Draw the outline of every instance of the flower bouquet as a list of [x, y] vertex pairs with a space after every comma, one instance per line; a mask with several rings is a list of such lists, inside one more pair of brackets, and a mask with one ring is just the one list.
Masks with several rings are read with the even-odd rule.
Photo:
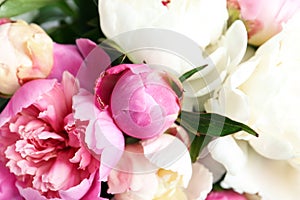
[[0, 200], [14, 199], [39, 200], [51, 199], [78, 200], [112, 199], [117, 200], [270, 200], [278, 199], [297, 200], [300, 195], [300, 171], [298, 107], [300, 86], [297, 82], [299, 78], [300, 26], [300, 1], [286, 0], [267, 1], [231, 0], [101, 0], [97, 1], [69, 0], [0, 0]]

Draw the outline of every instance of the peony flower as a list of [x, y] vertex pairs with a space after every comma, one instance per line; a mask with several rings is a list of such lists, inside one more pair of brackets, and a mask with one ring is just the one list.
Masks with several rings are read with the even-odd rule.
[[1, 45], [0, 56], [0, 95], [4, 95], [4, 96], [13, 94], [20, 86], [22, 84], [32, 79], [43, 78], [47, 77], [51, 72], [53, 65], [53, 44], [51, 38], [38, 26], [34, 24], [28, 24], [23, 21], [17, 21], [15, 22], [0, 24], [0, 41]]
[[56, 79], [42, 79], [31, 81], [25, 84], [17, 91], [1, 114], [0, 121], [0, 153], [11, 173], [15, 175], [16, 179], [16, 186], [22, 197], [26, 199], [97, 199], [100, 191], [100, 186], [98, 170], [100, 162], [91, 155], [82, 139], [85, 133], [87, 122], [75, 121], [72, 111], [72, 96], [78, 92], [78, 84], [71, 74], [66, 72], [63, 75], [62, 83], [58, 83]]
[[289, 20], [296, 12], [300, 10], [300, 2], [293, 0], [277, 0], [273, 1], [247, 0], [227, 0], [228, 4], [229, 10], [235, 10], [240, 13], [240, 17], [245, 23], [248, 29], [249, 43], [255, 45], [260, 45], [262, 44], [273, 36], [281, 31], [283, 24]]
[[300, 191], [299, 192], [300, 176], [300, 170], [292, 166], [287, 161], [281, 160], [269, 159], [257, 153], [246, 141], [240, 140], [235, 140], [230, 135], [222, 138], [215, 140], [208, 146], [213, 158], [224, 165], [227, 171], [223, 181], [221, 183], [222, 188], [231, 188], [240, 193], [246, 192], [252, 194], [258, 194], [253, 196], [247, 195], [247, 198], [253, 200], [263, 200], [282, 199], [295, 200], [299, 199]]
[[[100, 77], [97, 81], [95, 91], [95, 102], [97, 106], [101, 111], [106, 112], [108, 111], [119, 130], [131, 136], [142, 139], [155, 137], [161, 134], [172, 125], [177, 118], [180, 110], [180, 99], [182, 92], [181, 86], [179, 82], [168, 75], [166, 72], [154, 70], [143, 64], [136, 65], [132, 64], [123, 64], [107, 69]], [[174, 93], [177, 89], [178, 94]]]
[[245, 196], [235, 192], [231, 190], [225, 190], [223, 191], [214, 191], [208, 194], [207, 198], [205, 199], [208, 200], [247, 200], [247, 198]]
[[[227, 151], [219, 151], [213, 156], [217, 161], [222, 163], [229, 172], [228, 178], [226, 182], [227, 187], [237, 188], [241, 191], [252, 193], [258, 192], [262, 197], [262, 199], [297, 199], [299, 195], [298, 189], [292, 189], [294, 184], [299, 184], [293, 177], [299, 177], [300, 162], [299, 149], [300, 139], [298, 117], [299, 110], [298, 103], [300, 99], [299, 93], [300, 87], [296, 84], [300, 75], [299, 64], [300, 41], [299, 35], [300, 31], [299, 27], [300, 13], [289, 20], [281, 32], [262, 45], [256, 52], [252, 58], [238, 66], [236, 70], [232, 72], [224, 84], [224, 86], [220, 91], [216, 92], [216, 97], [209, 100], [206, 104], [206, 110], [209, 112], [218, 112], [253, 127], [259, 133], [259, 137], [257, 138], [239, 133], [234, 134], [234, 138], [248, 141], [251, 146], [256, 152], [251, 154], [241, 147], [237, 145], [233, 145], [234, 141], [227, 145]], [[214, 147], [215, 150], [220, 144], [224, 148], [224, 138], [220, 138]], [[226, 157], [239, 157], [239, 162], [228, 161]], [[248, 183], [238, 182], [235, 181], [246, 180], [241, 177], [247, 174]], [[264, 180], [265, 187], [260, 187], [258, 180]], [[270, 166], [273, 162], [274, 168], [264, 166]], [[283, 171], [289, 175], [281, 175]], [[245, 163], [250, 163], [250, 159], [253, 164], [249, 165]], [[253, 166], [259, 162], [259, 166]], [[233, 146], [237, 147], [233, 151]], [[247, 166], [247, 172], [245, 170], [245, 166]], [[256, 163], [255, 159], [260, 160]]]
[[14, 175], [10, 173], [8, 168], [6, 167], [5, 167], [4, 163], [0, 161], [0, 199], [6, 199], [21, 200], [22, 198], [19, 193], [15, 185], [16, 179]]
[[[203, 196], [204, 198], [211, 189], [212, 177], [208, 170], [198, 163], [197, 163], [192, 166], [189, 154], [187, 148], [180, 140], [173, 136], [168, 134], [164, 134], [155, 139], [145, 140], [138, 143], [132, 144], [126, 146], [126, 152], [122, 157], [116, 169], [112, 170], [108, 178], [108, 192], [114, 194], [114, 198], [117, 200], [123, 199], [142, 200], [153, 200], [176, 199], [180, 200], [193, 198], [191, 199], [196, 199], [194, 195], [198, 197]], [[192, 173], [195, 180], [191, 181]]]
[[[200, 46], [204, 48], [209, 44], [215, 42], [219, 37], [221, 35], [228, 16], [226, 5], [226, 0], [191, 0], [183, 2], [179, 0], [130, 0], [115, 0], [107, 1], [99, 0], [99, 10], [101, 26], [103, 32], [110, 40], [122, 33], [143, 28], [154, 28], [171, 30], [182, 34], [195, 41]], [[135, 41], [130, 41], [131, 43]]]

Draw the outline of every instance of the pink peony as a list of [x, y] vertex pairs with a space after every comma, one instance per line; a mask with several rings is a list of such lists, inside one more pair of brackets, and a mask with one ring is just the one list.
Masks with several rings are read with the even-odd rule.
[[260, 45], [273, 36], [281, 31], [283, 23], [287, 22], [296, 12], [300, 11], [300, 1], [296, 0], [242, 0], [227, 0], [229, 9], [238, 9], [240, 12], [241, 18], [246, 24], [248, 31], [249, 43], [255, 45]]
[[[101, 75], [96, 84], [95, 93], [95, 101], [98, 108], [104, 111], [109, 111], [114, 122], [121, 131], [131, 136], [142, 139], [151, 138], [161, 134], [173, 124], [177, 117], [180, 110], [180, 98], [182, 94], [182, 88], [180, 83], [171, 77], [165, 72], [154, 70], [148, 66], [143, 64], [123, 64], [108, 69]], [[173, 88], [177, 90], [178, 94], [173, 89]]]
[[66, 72], [63, 75], [62, 83], [58, 83], [56, 79], [42, 79], [31, 81], [23, 85], [14, 95], [0, 116], [0, 154], [12, 174], [16, 176], [16, 185], [21, 195], [26, 199], [49, 199], [53, 198], [62, 199], [97, 199], [100, 191], [100, 186], [98, 170], [100, 165], [99, 161], [92, 156], [85, 146], [82, 140], [87, 122], [75, 121], [72, 111], [72, 96], [78, 92], [78, 85], [73, 76]]
[[231, 190], [226, 190], [222, 191], [215, 191], [211, 192], [207, 197], [206, 200], [247, 200], [247, 198], [243, 195], [235, 192]]

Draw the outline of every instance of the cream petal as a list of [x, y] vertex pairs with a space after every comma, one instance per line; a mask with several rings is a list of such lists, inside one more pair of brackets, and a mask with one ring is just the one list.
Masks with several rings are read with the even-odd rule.
[[[205, 0], [197, 1], [193, 0], [188, 2], [184, 2], [176, 0], [171, 1], [167, 6], [163, 5], [162, 1], [158, 0], [148, 1], [144, 0], [118, 1], [110, 0], [112, 1], [105, 1], [99, 0], [98, 6], [99, 4], [100, 21], [103, 32], [110, 38], [127, 31], [135, 30], [141, 28], [148, 28], [150, 27], [167, 29], [182, 33], [198, 43], [200, 46], [205, 47], [211, 42], [216, 41], [221, 34], [226, 21], [228, 17], [225, 0]], [[208, 21], [207, 18], [214, 19], [214, 21]], [[209, 10], [214, 10], [214, 12], [209, 12]], [[194, 25], [198, 23], [198, 27]]]
[[214, 140], [209, 143], [208, 145], [208, 149], [211, 154], [212, 158], [223, 164], [226, 169], [228, 173], [235, 174], [239, 173], [247, 163], [247, 156], [244, 152], [243, 149], [245, 144], [238, 144], [234, 139], [232, 136], [226, 136]]
[[247, 32], [245, 26], [242, 21], [239, 21], [239, 20], [234, 22], [226, 32], [224, 39], [224, 45], [228, 52], [230, 59], [230, 63], [227, 69], [230, 72], [240, 63], [246, 51], [247, 45]]
[[[262, 198], [262, 200], [284, 199], [293, 200], [298, 200], [300, 193], [299, 187], [300, 181], [300, 173], [299, 169], [293, 168], [289, 163], [285, 161], [275, 160], [271, 160], [263, 157], [256, 153], [252, 148], [248, 146], [247, 151], [243, 150], [246, 155], [248, 159], [244, 166], [240, 169], [238, 173], [233, 174], [228, 172], [223, 182], [222, 181], [222, 186], [226, 188], [233, 188], [239, 192], [258, 193]], [[233, 157], [229, 154], [227, 154], [228, 157]]]
[[143, 147], [145, 156], [150, 162], [154, 164], [159, 168], [161, 168], [175, 172], [177, 172], [181, 175], [185, 175], [183, 177], [184, 184], [187, 185], [190, 179], [192, 174], [191, 161], [187, 148], [179, 139], [171, 135], [167, 134], [164, 134], [157, 139], [145, 141], [142, 142]]
[[196, 162], [192, 166], [193, 174], [188, 186], [186, 193], [189, 199], [198, 200], [204, 200], [209, 192], [212, 190], [213, 176], [211, 172], [201, 164]]

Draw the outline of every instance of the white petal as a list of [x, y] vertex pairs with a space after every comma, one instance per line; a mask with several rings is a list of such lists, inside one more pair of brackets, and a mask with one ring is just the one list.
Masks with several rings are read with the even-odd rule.
[[206, 168], [201, 164], [196, 162], [192, 166], [193, 170], [193, 174], [186, 191], [188, 198], [192, 200], [204, 200], [209, 192], [210, 192], [212, 188], [213, 178], [212, 173]]
[[168, 134], [164, 134], [158, 138], [153, 140], [143, 141], [142, 143], [144, 150], [145, 157], [152, 163], [156, 165], [157, 167], [176, 172], [183, 176], [184, 184], [186, 187], [191, 177], [192, 173], [191, 161], [189, 153], [186, 146], [177, 138]]
[[[263, 157], [257, 154], [254, 150], [249, 147], [246, 153], [248, 158], [247, 162], [241, 169], [238, 173], [233, 174], [229, 172], [222, 183], [222, 185], [226, 188], [232, 187], [236, 190], [240, 192], [257, 193], [262, 197], [262, 200], [287, 199], [290, 200], [298, 200], [300, 195], [299, 184], [300, 186], [300, 171], [290, 165], [285, 161], [281, 161], [271, 160]], [[227, 154], [228, 157], [232, 157], [233, 155]]]
[[[225, 0], [193, 0], [185, 2], [178, 0], [173, 0], [166, 6], [164, 6], [161, 0], [154, 0], [150, 1], [144, 0], [111, 0], [109, 1], [99, 0], [98, 6], [99, 4], [100, 21], [102, 30], [106, 35], [109, 38], [113, 37], [121, 33], [134, 30], [141, 28], [150, 28], [148, 27], [167, 29], [175, 31], [185, 35], [196, 42], [196, 43], [202, 47], [208, 46], [206, 45], [217, 40], [221, 34], [224, 26], [228, 17]], [[211, 12], [212, 9], [215, 12]]]
[[247, 46], [247, 32], [245, 26], [242, 21], [237, 20], [233, 23], [227, 31], [224, 38], [224, 44], [228, 52], [230, 59], [230, 64], [228, 69], [226, 70], [232, 71], [240, 62], [244, 56]]
[[232, 136], [226, 136], [214, 140], [209, 143], [208, 145], [208, 149], [214, 159], [223, 164], [227, 171], [228, 172], [232, 174], [236, 174], [243, 169], [247, 161], [247, 156], [241, 148], [246, 144], [240, 144], [240, 145], [236, 142]]

